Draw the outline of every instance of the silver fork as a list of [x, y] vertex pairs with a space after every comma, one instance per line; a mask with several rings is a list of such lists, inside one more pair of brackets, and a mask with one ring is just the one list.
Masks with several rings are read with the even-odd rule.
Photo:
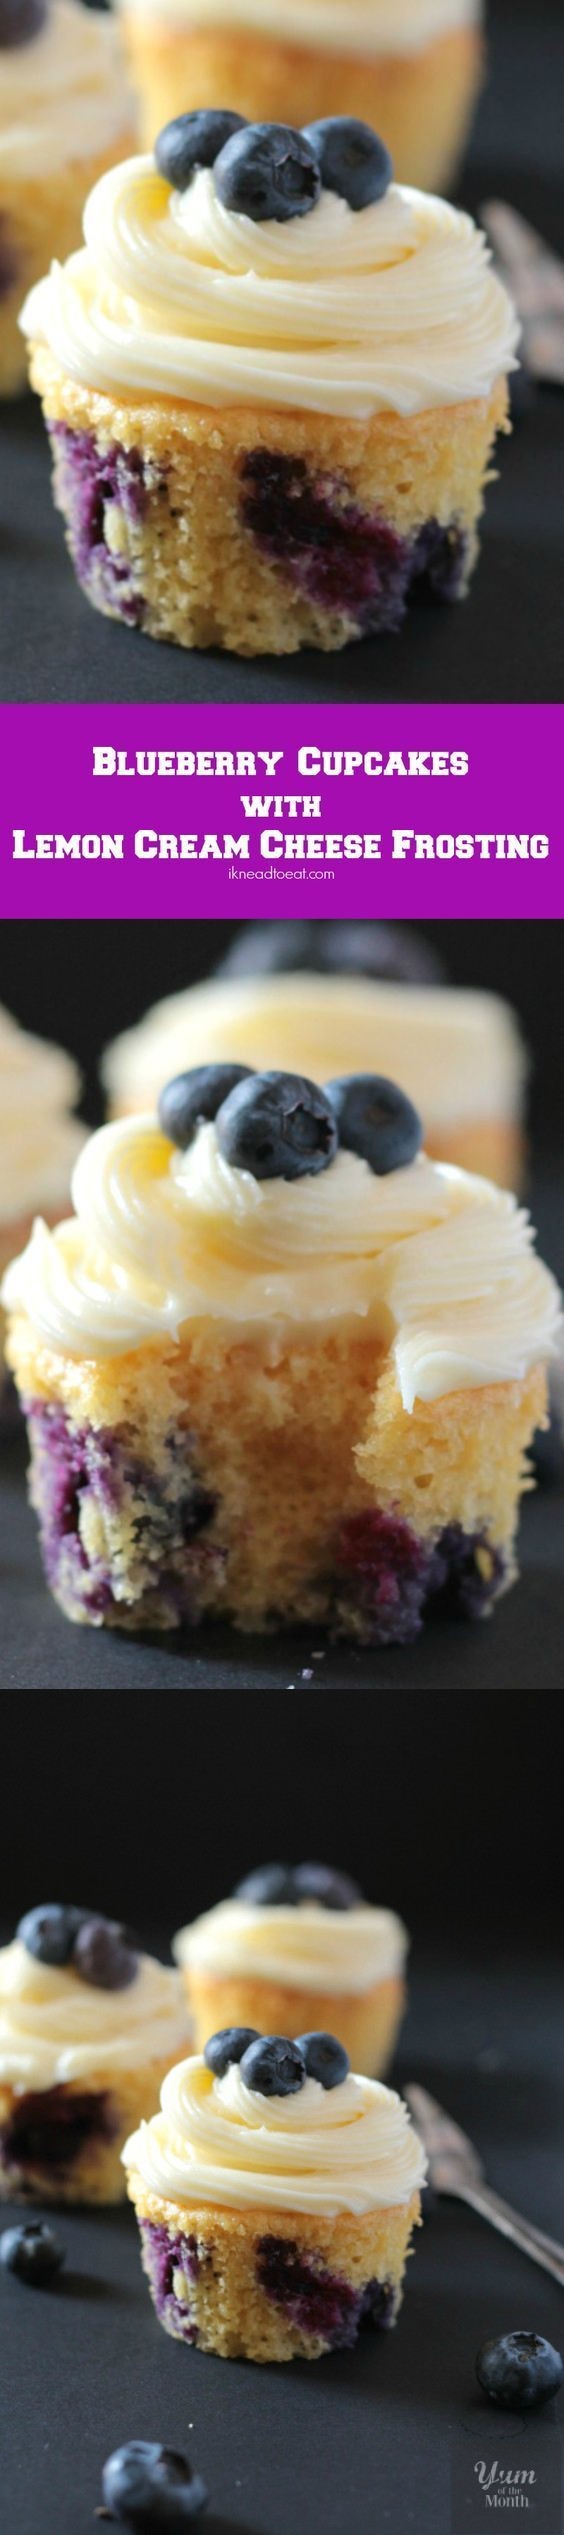
[[412, 2083], [403, 2089], [415, 2126], [425, 2146], [429, 2163], [429, 2181], [436, 2193], [465, 2202], [553, 2277], [564, 2287], [564, 2247], [517, 2212], [486, 2184], [480, 2160], [472, 2143], [439, 2104], [419, 2085]]

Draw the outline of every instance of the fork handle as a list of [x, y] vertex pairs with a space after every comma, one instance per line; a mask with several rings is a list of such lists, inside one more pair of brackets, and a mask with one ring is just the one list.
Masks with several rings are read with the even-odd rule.
[[501, 2233], [545, 2270], [564, 2288], [564, 2248], [522, 2216], [485, 2184], [468, 2182], [458, 2187], [456, 2195], [472, 2207]]

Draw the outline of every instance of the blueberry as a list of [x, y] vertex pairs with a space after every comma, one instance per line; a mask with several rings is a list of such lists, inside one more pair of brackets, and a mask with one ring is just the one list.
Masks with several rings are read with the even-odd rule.
[[335, 1079], [325, 1086], [337, 1122], [340, 1144], [365, 1159], [375, 1175], [384, 1176], [412, 1162], [421, 1147], [423, 1130], [419, 1116], [412, 1103], [396, 1084], [381, 1076], [366, 1074]]
[[271, 1906], [292, 1904], [295, 1899], [293, 1870], [286, 1866], [274, 1864], [253, 1871], [236, 1886], [233, 1898], [254, 1906]]
[[84, 1919], [76, 1937], [72, 1956], [73, 1967], [81, 1979], [94, 1987], [110, 1991], [117, 1991], [129, 1986], [136, 1977], [138, 1966], [137, 1956], [122, 1926], [98, 1916], [93, 1915]]
[[479, 2350], [475, 2364], [478, 2381], [484, 2392], [500, 2407], [518, 2410], [531, 2408], [541, 2404], [557, 2392], [562, 2384], [564, 2372], [561, 2354], [545, 2339], [536, 2333], [524, 2331], [485, 2341]]
[[103, 2466], [102, 2489], [105, 2508], [122, 2523], [147, 2535], [158, 2535], [158, 2530], [169, 2530], [172, 2535], [198, 2514], [207, 2505], [208, 2493], [202, 2478], [193, 2474], [186, 2458], [181, 2454], [155, 2443], [133, 2440], [112, 2453]]
[[252, 1072], [248, 1066], [222, 1063], [211, 1065], [194, 1067], [170, 1080], [161, 1093], [158, 1104], [158, 1118], [162, 1133], [183, 1150], [188, 1148], [201, 1125], [214, 1120], [220, 1107], [234, 1088]]
[[60, 2271], [65, 2259], [65, 2249], [52, 2229], [45, 2223], [38, 2221], [7, 2229], [0, 2237], [0, 2261], [24, 2283], [34, 2286], [44, 2286]]
[[228, 140], [216, 163], [215, 184], [219, 199], [229, 211], [245, 215], [255, 222], [270, 220], [281, 222], [306, 215], [315, 205], [321, 190], [321, 176], [315, 154], [304, 134], [284, 125], [263, 123], [248, 125]]
[[391, 157], [384, 143], [369, 125], [355, 118], [331, 116], [305, 127], [305, 136], [316, 158], [324, 188], [344, 198], [352, 210], [357, 211], [380, 200], [385, 194], [391, 181], [393, 171]]
[[219, 154], [227, 143], [244, 125], [244, 119], [236, 113], [209, 110], [184, 113], [174, 118], [165, 125], [157, 137], [154, 154], [158, 171], [175, 190], [181, 193], [186, 190], [197, 169], [213, 166]]
[[16, 49], [25, 46], [39, 34], [46, 23], [48, 12], [48, 0], [0, 0], [0, 51]]
[[331, 2034], [316, 2031], [298, 2036], [299, 2047], [304, 2057], [307, 2075], [318, 2082], [328, 2092], [345, 2080], [350, 2068], [350, 2058], [344, 2046]]
[[215, 2076], [222, 2077], [232, 2063], [239, 2064], [248, 2048], [260, 2038], [257, 2029], [251, 2028], [235, 2027], [221, 2029], [209, 2038], [205, 2045], [203, 2055], [205, 2063]]
[[295, 1901], [312, 1899], [325, 1908], [340, 1911], [354, 1909], [360, 1904], [362, 1897], [357, 1884], [344, 1873], [337, 1872], [322, 1864], [308, 1863], [296, 1868], [293, 1877]]
[[274, 1072], [252, 1075], [234, 1089], [217, 1113], [217, 1139], [224, 1158], [234, 1167], [249, 1171], [257, 1180], [280, 1178], [289, 1181], [325, 1170], [334, 1159], [338, 1143], [337, 1123], [328, 1097], [306, 1078], [293, 1074]]
[[73, 1906], [56, 1905], [41, 1905], [30, 1911], [20, 1920], [16, 1933], [28, 1952], [36, 1959], [51, 1966], [66, 1966], [70, 1961], [79, 1927], [84, 1915]]
[[437, 954], [418, 932], [403, 922], [395, 926], [372, 920], [287, 920], [248, 923], [240, 927], [214, 972], [221, 977], [267, 976], [272, 974], [297, 973], [362, 976], [378, 980], [426, 984], [440, 982], [444, 972]]
[[298, 2045], [284, 2037], [269, 2036], [260, 2038], [251, 2044], [241, 2062], [241, 2077], [250, 2090], [268, 2097], [281, 2097], [298, 2092], [305, 2082], [306, 2071], [303, 2055]]

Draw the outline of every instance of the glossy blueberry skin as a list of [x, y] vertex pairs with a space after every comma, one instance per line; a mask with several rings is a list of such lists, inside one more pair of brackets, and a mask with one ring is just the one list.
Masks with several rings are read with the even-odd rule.
[[288, 126], [264, 123], [248, 125], [229, 140], [216, 161], [215, 184], [219, 199], [227, 209], [257, 222], [272, 220], [283, 222], [306, 215], [318, 200], [321, 189], [321, 175], [315, 154], [304, 135]]
[[319, 166], [323, 187], [345, 199], [351, 209], [357, 211], [382, 199], [388, 189], [393, 174], [392, 161], [386, 146], [372, 128], [356, 118], [330, 117], [305, 126], [305, 136], [313, 150]]
[[253, 2043], [260, 2039], [257, 2029], [249, 2028], [225, 2028], [212, 2035], [206, 2043], [203, 2054], [205, 2063], [215, 2076], [222, 2077], [232, 2063], [239, 2064], [245, 2053]]
[[299, 2035], [297, 2044], [304, 2056], [307, 2075], [311, 2078], [317, 2080], [326, 2091], [330, 2091], [345, 2080], [350, 2068], [350, 2058], [344, 2046], [333, 2035], [320, 2031]]
[[399, 1087], [384, 1077], [366, 1074], [335, 1079], [324, 1087], [336, 1117], [340, 1145], [366, 1160], [375, 1175], [384, 1176], [411, 1163], [420, 1149], [423, 1135], [422, 1124], [415, 1107]]
[[182, 114], [172, 119], [163, 127], [156, 140], [154, 154], [158, 171], [175, 190], [181, 193], [186, 190], [197, 169], [213, 166], [220, 152], [236, 132], [244, 128], [244, 120], [239, 114], [219, 111], [204, 110]]
[[288, 1182], [306, 1175], [317, 1175], [328, 1167], [336, 1155], [338, 1140], [337, 1124], [328, 1096], [305, 1077], [279, 1072], [253, 1075], [233, 1090], [217, 1114], [216, 1129], [220, 1151], [231, 1166], [249, 1171], [258, 1181], [280, 1177]]
[[93, 1916], [84, 1919], [76, 1937], [72, 1956], [73, 1968], [84, 1982], [94, 1987], [108, 1991], [116, 1991], [129, 1987], [137, 1975], [138, 1959], [122, 1927], [101, 1917]]
[[353, 1879], [322, 1864], [306, 1863], [293, 1870], [294, 1900], [298, 1902], [309, 1899], [330, 1910], [343, 1911], [358, 1908], [362, 1898], [360, 1891]]
[[478, 2352], [475, 2364], [478, 2381], [482, 2389], [498, 2406], [512, 2410], [522, 2410], [539, 2406], [557, 2393], [563, 2381], [564, 2371], [561, 2355], [546, 2339], [532, 2332], [514, 2332], [505, 2336], [486, 2341]]
[[16, 1934], [28, 1953], [38, 1960], [53, 1966], [64, 1966], [70, 1961], [78, 1931], [82, 1921], [87, 1915], [70, 1905], [54, 1904], [39, 1906], [25, 1914], [18, 1924]]
[[40, 2287], [47, 2285], [59, 2272], [65, 2260], [65, 2249], [53, 2230], [45, 2223], [37, 2221], [5, 2230], [0, 2239], [0, 2259], [3, 2265], [12, 2272], [25, 2284]]
[[158, 1102], [158, 1119], [162, 1132], [183, 1151], [188, 1148], [201, 1125], [215, 1120], [218, 1110], [234, 1088], [250, 1076], [252, 1069], [240, 1064], [219, 1063], [195, 1067], [171, 1079], [163, 1089]]
[[298, 2045], [284, 2037], [271, 2036], [260, 2038], [249, 2047], [241, 2062], [241, 2076], [244, 2083], [250, 2090], [268, 2097], [281, 2097], [298, 2092], [305, 2083], [306, 2072], [304, 2059]]
[[273, 1864], [254, 1870], [235, 1887], [233, 1898], [254, 1906], [272, 1906], [290, 1904], [294, 1901], [294, 1871], [286, 1866]]
[[143, 2535], [159, 2535], [159, 2530], [168, 2530], [174, 2535], [205, 2508], [209, 2494], [201, 2477], [193, 2475], [187, 2459], [182, 2455], [155, 2443], [135, 2440], [114, 2451], [104, 2464], [102, 2475], [102, 2489], [105, 2508], [120, 2522]]
[[264, 976], [296, 972], [354, 976], [422, 984], [440, 982], [445, 972], [435, 950], [403, 921], [396, 926], [375, 920], [281, 920], [243, 924], [213, 972], [220, 977]]
[[39, 34], [46, 22], [48, 13], [48, 0], [0, 0], [0, 51], [23, 48]]

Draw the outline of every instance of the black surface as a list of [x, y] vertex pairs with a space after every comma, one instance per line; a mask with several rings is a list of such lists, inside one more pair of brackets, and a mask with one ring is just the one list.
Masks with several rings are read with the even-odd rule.
[[[304, 654], [286, 661], [244, 662], [219, 654], [187, 654], [142, 638], [93, 614], [77, 590], [50, 499], [48, 453], [39, 411], [29, 400], [3, 409], [0, 419], [0, 531], [3, 571], [3, 607], [0, 628], [0, 693], [5, 700], [237, 701], [260, 700], [560, 701], [562, 689], [562, 578], [564, 562], [563, 396], [546, 388], [538, 392], [508, 445], [501, 446], [501, 482], [489, 492], [482, 562], [468, 600], [461, 609], [414, 609], [400, 638], [386, 636], [335, 655]], [[514, 204], [559, 251], [564, 251], [561, 98], [564, 79], [564, 29], [555, 6], [520, 7], [498, 5], [490, 31], [490, 74], [478, 114], [460, 198], [474, 211], [493, 194]]]
[[[133, 2212], [62, 2213], [58, 2222], [68, 2248], [67, 2268], [56, 2289], [33, 2293], [0, 2269], [0, 2367], [4, 2413], [2, 2479], [3, 2522], [12, 2535], [93, 2535], [104, 2456], [129, 2437], [155, 2438], [187, 2452], [208, 2483], [212, 2506], [200, 2524], [208, 2535], [296, 2535], [450, 2535], [449, 2472], [452, 2439], [466, 2433], [471, 2462], [486, 2451], [508, 2461], [518, 2426], [514, 2415], [491, 2415], [474, 2382], [474, 2355], [486, 2335], [513, 2329], [535, 2329], [562, 2346], [563, 2294], [544, 2274], [469, 2212], [443, 2202], [418, 2236], [397, 2331], [364, 2339], [355, 2352], [275, 2369], [221, 2361], [168, 2341], [153, 2316], [140, 2269]], [[490, 2182], [547, 2231], [564, 2236], [563, 2110], [564, 2064], [560, 1969], [541, 1953], [492, 1961], [487, 1946], [480, 1962], [414, 1961], [412, 2005], [401, 2053], [399, 2082], [417, 2075], [465, 2125], [483, 2154]], [[532, 2460], [539, 2464], [562, 2410], [561, 2399], [527, 2423]]]

